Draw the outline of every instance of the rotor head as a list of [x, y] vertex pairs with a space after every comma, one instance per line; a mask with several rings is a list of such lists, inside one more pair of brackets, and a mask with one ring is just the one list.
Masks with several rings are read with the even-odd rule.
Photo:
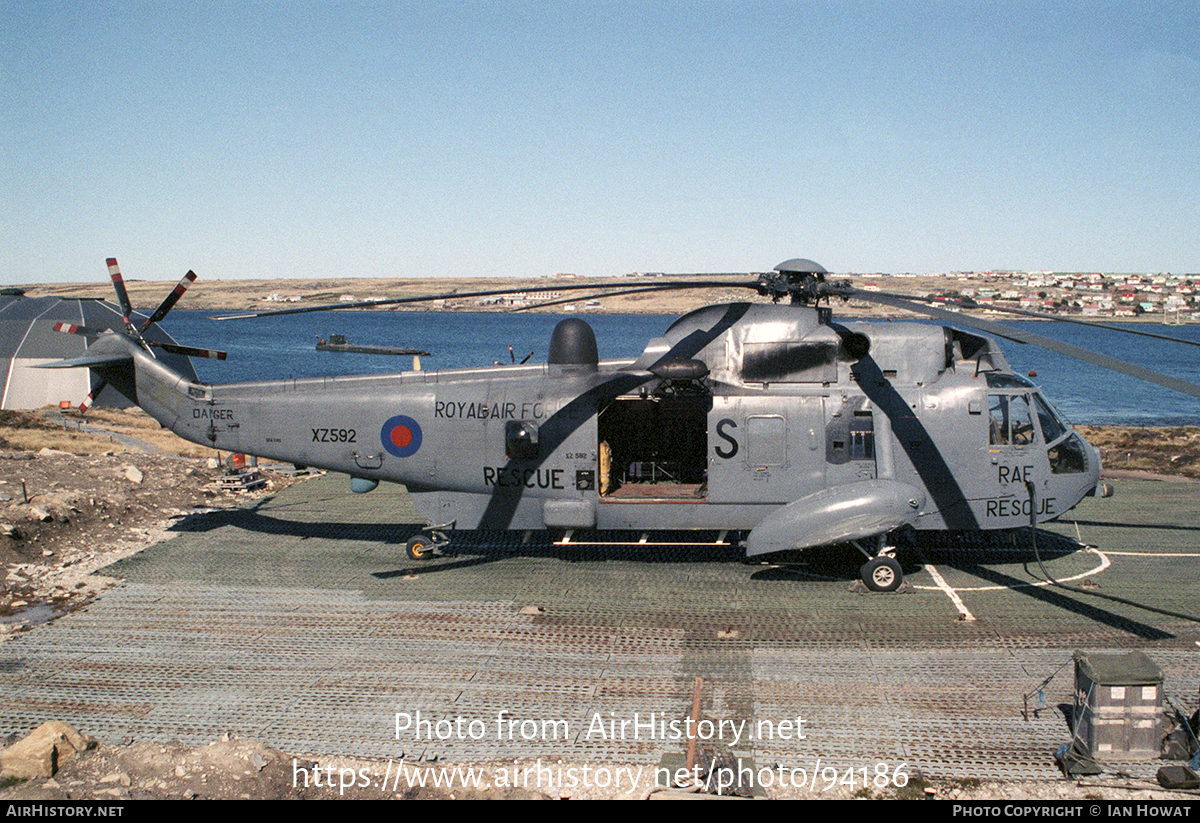
[[770, 297], [775, 303], [785, 296], [789, 296], [792, 305], [816, 305], [820, 299], [835, 296], [848, 298], [852, 289], [849, 282], [827, 283], [825, 277], [828, 272], [823, 266], [809, 259], [794, 258], [783, 262], [775, 267], [776, 274], [761, 274], [755, 285], [759, 294]]

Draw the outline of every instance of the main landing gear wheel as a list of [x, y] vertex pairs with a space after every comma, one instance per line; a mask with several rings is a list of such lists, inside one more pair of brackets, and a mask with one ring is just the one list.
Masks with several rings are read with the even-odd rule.
[[427, 560], [433, 556], [433, 548], [434, 544], [431, 539], [423, 535], [418, 535], [409, 539], [406, 544], [406, 553], [409, 559], [416, 561]]
[[893, 557], [881, 555], [870, 560], [861, 567], [860, 574], [862, 581], [869, 590], [879, 592], [892, 592], [897, 590], [903, 582], [903, 573], [900, 565]]

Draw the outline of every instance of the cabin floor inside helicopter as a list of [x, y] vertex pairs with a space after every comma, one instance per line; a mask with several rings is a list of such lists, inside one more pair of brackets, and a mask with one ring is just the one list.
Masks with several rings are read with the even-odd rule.
[[632, 498], [700, 502], [707, 496], [707, 418], [712, 406], [712, 395], [699, 386], [675, 388], [671, 391], [617, 397], [601, 410], [598, 419], [600, 501]]

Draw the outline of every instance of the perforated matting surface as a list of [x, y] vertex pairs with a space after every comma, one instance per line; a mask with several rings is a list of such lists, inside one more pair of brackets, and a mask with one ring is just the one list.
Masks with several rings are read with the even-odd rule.
[[[804, 566], [745, 565], [734, 547], [561, 547], [545, 536], [462, 534], [454, 555], [416, 564], [404, 558], [403, 543], [417, 518], [401, 490], [351, 496], [344, 478], [322, 478], [295, 486], [251, 509], [194, 516], [176, 527], [177, 536], [105, 571], [128, 581], [87, 608], [0, 644], [0, 733], [23, 732], [48, 719], [63, 719], [108, 742], [151, 739], [204, 743], [226, 732], [259, 739], [289, 753], [462, 761], [543, 757], [567, 761], [656, 763], [664, 753], [682, 751], [681, 724], [690, 711], [695, 678], [704, 678], [702, 715], [724, 744], [766, 766], [855, 768], [900, 765], [932, 777], [1045, 778], [1057, 776], [1052, 754], [1069, 736], [1073, 651], [1145, 651], [1164, 669], [1168, 691], [1192, 712], [1200, 679], [1200, 625], [1180, 617], [1200, 610], [1200, 494], [1194, 484], [1121, 483], [1115, 499], [1085, 502], [1069, 521], [1039, 533], [1039, 546], [1050, 574], [1139, 606], [1035, 585], [1040, 574], [1026, 534], [943, 536], [900, 551], [912, 591], [886, 596], [850, 592], [861, 558], [852, 552], [809, 558]], [[1062, 667], [1032, 707], [1042, 710], [1025, 720], [1022, 695]], [[925, 564], [931, 565], [977, 619], [966, 623]], [[1150, 775], [1159, 763], [1123, 764], [1124, 771]], [[1079, 550], [1076, 534], [1101, 552]]]

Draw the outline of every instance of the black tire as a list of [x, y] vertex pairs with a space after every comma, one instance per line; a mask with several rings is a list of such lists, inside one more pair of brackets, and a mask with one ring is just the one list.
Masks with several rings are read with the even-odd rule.
[[416, 561], [427, 560], [433, 557], [432, 542], [429, 538], [419, 535], [409, 539], [406, 544], [406, 552], [408, 559]]
[[862, 566], [860, 572], [861, 579], [869, 590], [879, 592], [892, 592], [897, 590], [903, 582], [903, 572], [900, 565], [895, 559], [888, 556], [881, 555], [869, 561]]

